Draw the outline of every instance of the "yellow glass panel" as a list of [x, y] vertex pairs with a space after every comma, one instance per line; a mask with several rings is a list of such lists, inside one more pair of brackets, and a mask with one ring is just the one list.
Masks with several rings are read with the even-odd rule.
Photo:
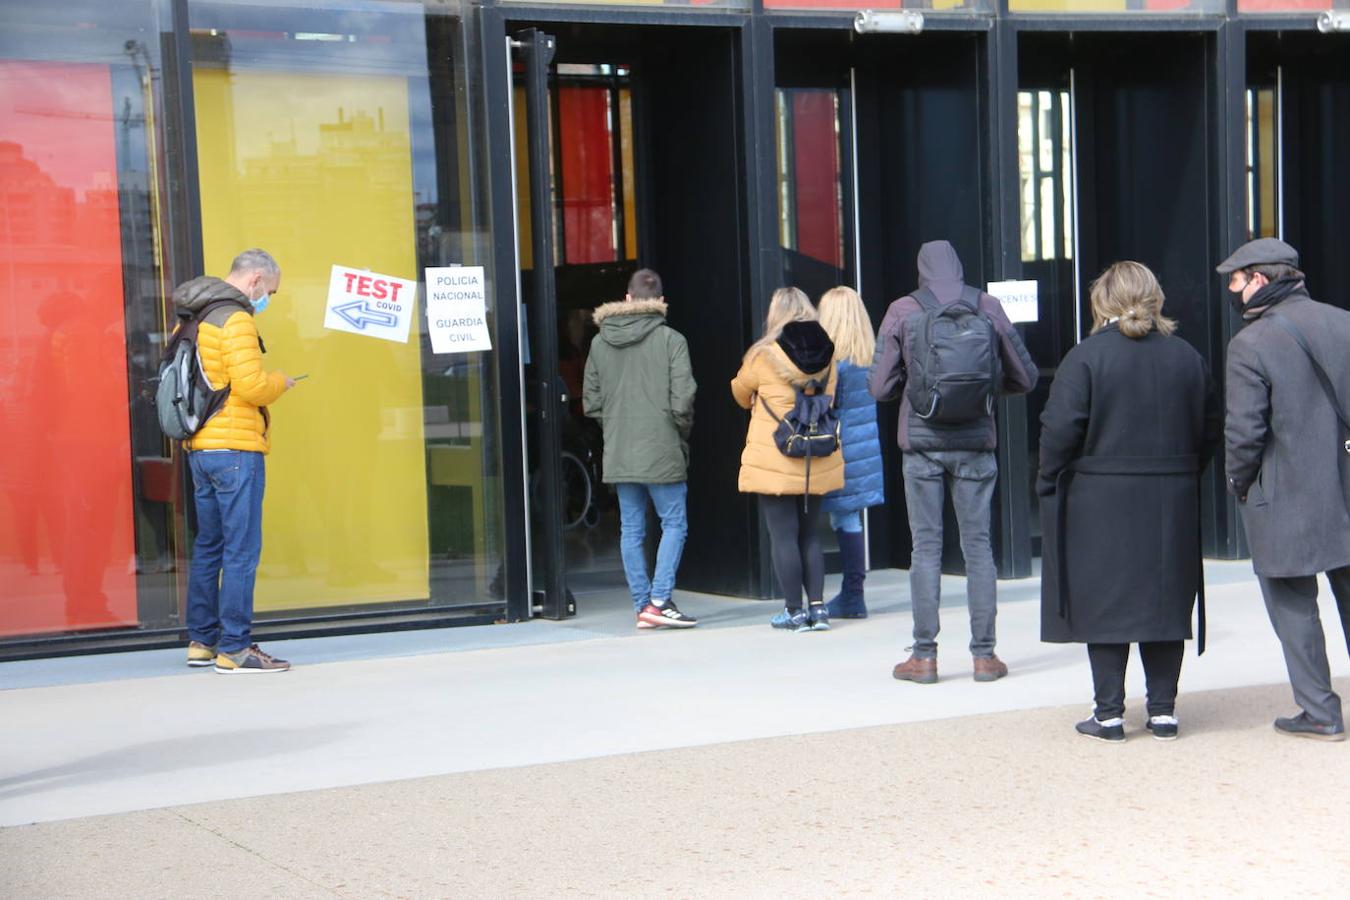
[[513, 92], [514, 116], [514, 130], [517, 198], [518, 206], [518, 251], [521, 269], [533, 270], [532, 223], [532, 187], [530, 179], [528, 137], [528, 120], [525, 89], [517, 86]]
[[1016, 12], [1112, 12], [1127, 10], [1128, 6], [1126, 0], [1010, 0], [1009, 11]]
[[1261, 220], [1258, 237], [1277, 237], [1277, 198], [1276, 194], [1277, 174], [1275, 169], [1276, 155], [1276, 137], [1277, 124], [1275, 114], [1275, 94], [1273, 89], [1264, 89], [1257, 92], [1257, 134], [1259, 142], [1260, 165], [1257, 174], [1257, 181], [1260, 193]]
[[632, 91], [626, 87], [619, 91], [623, 205], [626, 255], [627, 259], [636, 260], [638, 255], [634, 144], [632, 110]]
[[272, 409], [272, 452], [268, 460], [263, 545], [255, 602], [259, 610], [297, 609], [418, 599], [429, 597], [426, 464], [418, 317], [406, 345], [322, 328], [331, 267], [334, 263], [417, 280], [410, 130], [406, 80], [395, 77], [198, 69], [194, 75], [205, 260], [208, 272], [223, 274], [237, 251], [257, 245], [274, 254], [283, 270], [281, 289], [258, 324], [267, 345], [266, 367], [309, 376]]

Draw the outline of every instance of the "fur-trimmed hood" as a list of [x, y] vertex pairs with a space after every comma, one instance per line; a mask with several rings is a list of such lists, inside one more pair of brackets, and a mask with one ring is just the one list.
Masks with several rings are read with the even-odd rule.
[[607, 343], [616, 347], [629, 346], [641, 342], [653, 331], [664, 324], [668, 306], [663, 300], [649, 299], [648, 300], [618, 301], [602, 304], [593, 312], [593, 320], [600, 329], [600, 336]]

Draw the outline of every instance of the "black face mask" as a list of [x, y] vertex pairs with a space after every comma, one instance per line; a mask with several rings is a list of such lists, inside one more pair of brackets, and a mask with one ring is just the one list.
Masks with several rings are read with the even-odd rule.
[[1240, 315], [1244, 312], [1245, 304], [1243, 297], [1243, 290], [1234, 291], [1230, 290], [1227, 293], [1227, 298], [1231, 308]]

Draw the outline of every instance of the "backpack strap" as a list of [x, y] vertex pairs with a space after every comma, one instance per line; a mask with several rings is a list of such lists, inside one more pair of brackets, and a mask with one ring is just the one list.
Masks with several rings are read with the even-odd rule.
[[937, 297], [927, 286], [917, 288], [910, 295], [924, 311], [930, 311], [938, 308], [941, 304]]
[[963, 285], [961, 296], [957, 302], [961, 302], [969, 307], [978, 314], [982, 314], [981, 306], [981, 302], [982, 291], [975, 287], [968, 285]]
[[773, 412], [769, 405], [763, 399], [762, 395], [757, 392], [756, 395], [757, 399], [764, 409], [776, 423], [781, 424], [783, 420], [775, 414]]

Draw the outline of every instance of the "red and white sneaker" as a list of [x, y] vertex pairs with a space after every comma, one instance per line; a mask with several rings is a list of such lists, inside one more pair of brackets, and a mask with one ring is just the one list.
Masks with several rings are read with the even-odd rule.
[[693, 627], [698, 624], [697, 619], [686, 615], [679, 611], [672, 599], [667, 599], [659, 606], [649, 602], [638, 615], [640, 623], [644, 622], [653, 627], [665, 627], [684, 628]]
[[[659, 625], [652, 622], [646, 621], [642, 618], [642, 614], [640, 611], [637, 615], [637, 620], [636, 625], [637, 629], [652, 629], [660, 627]], [[648, 607], [644, 607], [644, 610]]]

